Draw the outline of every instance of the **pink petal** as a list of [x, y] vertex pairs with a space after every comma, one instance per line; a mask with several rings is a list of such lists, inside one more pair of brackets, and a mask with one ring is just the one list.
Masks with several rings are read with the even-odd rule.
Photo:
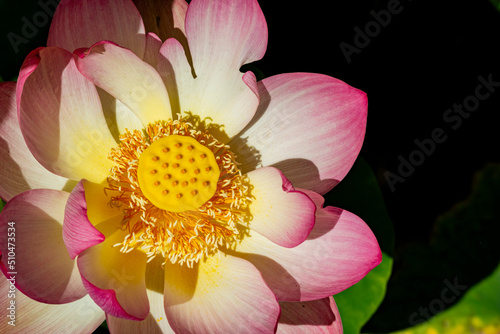
[[171, 0], [157, 1], [153, 2], [148, 0], [133, 0], [142, 16], [147, 32], [153, 32], [164, 41], [172, 37], [179, 39], [186, 36], [184, 30], [186, 13], [188, 6], [187, 2], [184, 0]]
[[16, 83], [12, 82], [0, 83], [0, 155], [2, 158], [0, 161], [0, 197], [7, 201], [24, 191], [31, 189], [41, 188], [61, 190], [67, 185], [68, 180], [49, 172], [33, 157], [26, 144], [19, 128], [15, 99], [16, 91]]
[[[266, 166], [272, 165], [282, 170], [286, 177], [297, 187], [308, 189], [323, 194], [329, 191], [347, 174], [354, 162], [361, 148], [365, 132], [367, 116], [367, 98], [365, 93], [352, 87], [337, 79], [320, 74], [295, 73], [274, 76], [259, 82], [260, 105], [256, 116], [248, 128], [230, 143], [232, 149], [241, 159], [243, 172], [249, 172], [255, 168], [256, 163]], [[260, 161], [255, 161], [255, 155], [244, 154], [249, 148], [260, 153]]]
[[108, 314], [106, 315], [109, 331], [112, 333], [129, 334], [142, 333], [174, 333], [168, 322], [165, 312], [165, 308], [163, 300], [163, 288], [165, 280], [164, 269], [162, 264], [164, 260], [158, 256], [146, 265], [146, 283], [149, 302], [149, 315], [143, 321], [137, 321], [114, 317]]
[[196, 71], [201, 73], [217, 71], [229, 67], [237, 71], [242, 65], [259, 60], [264, 56], [267, 46], [268, 35], [266, 21], [257, 0], [241, 0], [237, 1], [227, 0], [216, 1], [206, 0], [192, 0], [188, 8], [186, 18], [186, 32]]
[[243, 76], [239, 70], [242, 65], [263, 58], [267, 44], [267, 26], [262, 12], [256, 0], [244, 0], [233, 2], [228, 0], [218, 1], [195, 0], [190, 3], [186, 17], [186, 32], [196, 79], [194, 79], [188, 60], [180, 43], [165, 42], [160, 53], [165, 57], [163, 68], [160, 61], [159, 69], [164, 77], [175, 78], [175, 87], [170, 89], [168, 81], [169, 94], [174, 88], [176, 92], [170, 96], [177, 101], [178, 111], [184, 112], [188, 111], [204, 120], [209, 118], [211, 122], [222, 127], [224, 133], [218, 134], [218, 139], [225, 142], [238, 133], [247, 125], [254, 115], [259, 102], [256, 92], [256, 84], [254, 75], [249, 73]]
[[123, 231], [121, 227], [123, 216], [117, 208], [107, 207], [109, 201], [106, 197], [103, 190], [104, 185], [94, 184], [83, 179], [75, 188], [71, 194], [67, 204], [63, 234], [65, 243], [72, 257], [78, 256], [78, 267], [85, 287], [92, 298], [105, 312], [117, 317], [135, 320], [141, 320], [147, 317], [149, 311], [149, 307], [144, 279], [144, 273], [146, 266], [146, 259], [145, 254], [137, 250], [125, 254], [121, 252], [119, 247], [112, 246], [123, 241], [127, 232]]
[[[5, 275], [10, 277], [9, 272], [15, 272], [16, 282], [18, 288], [31, 298], [41, 302], [53, 304], [61, 304], [71, 302], [79, 299], [86, 295], [75, 264], [68, 254], [62, 238], [62, 226], [64, 214], [64, 208], [69, 195], [65, 192], [54, 190], [37, 189], [25, 192], [15, 197], [9, 201], [0, 214], [0, 251], [3, 255], [1, 259], [1, 268]], [[14, 251], [14, 263], [10, 262], [7, 255]]]
[[82, 281], [89, 295], [96, 304], [107, 314], [111, 314], [117, 317], [130, 320], [139, 321], [144, 319], [147, 315], [139, 318], [134, 315], [132, 315], [123, 308], [117, 298], [116, 290], [110, 289], [102, 289], [94, 285], [87, 280], [82, 276]]
[[314, 226], [315, 215], [315, 206], [308, 196], [301, 192], [295, 190], [290, 183], [279, 170], [271, 167], [256, 169], [248, 174], [252, 188], [251, 193], [252, 201], [250, 205], [250, 212], [252, 219], [249, 225], [251, 229], [259, 233], [278, 245], [285, 247], [294, 247], [302, 243], [307, 237]]
[[146, 280], [147, 292], [150, 305], [150, 313], [147, 318], [141, 321], [137, 321], [114, 317], [107, 314], [107, 321], [108, 327], [111, 333], [129, 334], [142, 333], [174, 333], [168, 322], [165, 312], [163, 291], [164, 289], [164, 269], [162, 265], [164, 260], [160, 257], [156, 257], [154, 260], [147, 264], [146, 271]]
[[40, 58], [40, 62], [36, 68], [25, 81], [20, 99], [20, 109], [19, 120], [22, 133], [30, 150], [38, 161], [51, 172], [74, 180], [85, 178], [96, 182], [100, 182], [107, 177], [111, 163], [107, 156], [111, 147], [117, 146], [110, 133], [103, 114], [96, 88], [90, 83], [78, 72], [71, 54], [65, 50], [51, 47], [42, 49], [31, 57]]
[[[16, 290], [15, 297], [10, 299], [9, 294], [13, 290], [7, 279], [0, 273], [0, 305], [2, 305], [0, 316], [2, 320], [0, 323], [0, 333], [20, 333], [27, 334], [50, 333], [59, 333], [63, 327], [65, 333], [92, 333], [103, 321], [105, 317], [103, 311], [87, 296], [71, 303], [60, 305], [52, 305], [38, 302], [25, 296], [22, 292]], [[16, 314], [15, 327], [8, 324], [10, 312], [7, 308], [10, 306], [11, 301], [15, 301], [15, 309]]]
[[40, 51], [44, 49], [44, 47], [39, 47], [29, 53], [22, 64], [18, 78], [16, 89], [16, 99], [17, 113], [19, 116], [20, 110], [20, 105], [21, 97], [24, 85], [26, 80], [38, 66], [40, 62], [40, 57], [39, 55]]
[[255, 267], [245, 260], [230, 256], [219, 256], [215, 255], [191, 269], [183, 266], [167, 264], [165, 270], [165, 311], [172, 329], [178, 333], [268, 333], [274, 331], [280, 310], [274, 296], [262, 279], [261, 275]]
[[267, 283], [280, 301], [306, 301], [324, 298], [342, 291], [356, 283], [381, 262], [382, 254], [376, 239], [369, 227], [358, 217], [351, 213], [341, 209], [330, 207], [316, 211], [316, 223], [307, 240], [295, 248], [283, 248], [269, 241], [253, 231], [250, 237], [246, 237], [237, 247], [238, 255], [250, 261], [259, 269]]
[[[68, 199], [65, 213], [63, 229], [63, 236], [64, 242], [68, 250], [70, 257], [73, 259], [83, 251], [104, 241], [105, 237], [94, 225], [89, 219], [84, 185], [84, 179], [75, 186]], [[95, 224], [102, 222], [100, 221], [94, 221]]]
[[306, 302], [280, 302], [281, 310], [281, 314], [278, 325], [277, 333], [302, 334], [319, 334], [321, 333], [342, 334], [343, 332], [341, 320], [339, 312], [333, 297]]
[[160, 120], [172, 118], [169, 99], [165, 87], [161, 78], [154, 68], [140, 59], [129, 50], [107, 42], [102, 42], [96, 44], [88, 50], [77, 50], [76, 64], [81, 73], [94, 84], [103, 89], [119, 100], [135, 113], [144, 125]]
[[315, 204], [318, 209], [319, 209], [323, 208], [325, 200], [323, 196], [310, 190], [304, 189], [296, 189], [307, 195]]
[[60, 47], [72, 52], [79, 48], [90, 47], [95, 43], [104, 40], [110, 40], [131, 50], [138, 56], [142, 58], [144, 54], [145, 46], [145, 31], [143, 22], [140, 14], [134, 5], [131, 0], [89, 0], [85, 1], [67, 0], [63, 0], [59, 5], [52, 21], [47, 45]]
[[119, 247], [112, 246], [123, 241], [128, 232], [121, 230], [121, 219], [111, 219], [101, 224], [106, 226], [107, 231], [103, 231], [106, 239], [101, 243], [85, 250], [79, 254], [77, 261], [79, 270], [85, 287], [92, 298], [107, 314], [117, 317], [134, 320], [143, 320], [149, 315], [149, 304], [145, 284], [146, 254], [139, 250], [134, 250], [128, 253], [122, 253]]
[[243, 74], [237, 69], [233, 69], [225, 64], [207, 69], [194, 67], [196, 78], [181, 43], [174, 39], [169, 39], [163, 45], [160, 51], [161, 55], [159, 59], [158, 68], [167, 88], [172, 104], [173, 113], [193, 114], [193, 123], [198, 116], [201, 121], [208, 119], [211, 123], [221, 126], [221, 134], [215, 134], [220, 141], [226, 142], [238, 133], [249, 123], [256, 111], [259, 101], [257, 85], [255, 76], [251, 71]]
[[150, 303], [150, 313], [144, 320], [140, 321], [131, 320], [115, 317], [108, 314], [106, 318], [108, 327], [111, 333], [129, 334], [144, 333], [153, 334], [174, 333], [169, 324], [165, 312], [163, 300], [163, 296], [164, 295], [152, 290], [148, 290], [148, 296]]

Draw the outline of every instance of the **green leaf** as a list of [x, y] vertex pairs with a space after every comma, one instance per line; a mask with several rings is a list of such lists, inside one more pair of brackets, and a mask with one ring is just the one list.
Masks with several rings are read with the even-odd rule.
[[370, 272], [364, 279], [348, 289], [334, 296], [339, 309], [345, 334], [359, 334], [363, 326], [375, 312], [385, 296], [386, 288], [392, 269], [394, 240], [393, 228], [385, 207], [381, 192], [374, 174], [368, 165], [362, 158], [358, 158], [350, 172], [341, 183], [325, 196], [326, 201], [325, 205], [335, 206], [349, 211], [359, 216], [368, 224], [376, 236], [383, 253], [383, 260], [381, 264]]
[[[437, 219], [432, 241], [427, 248], [431, 250], [433, 256], [425, 263], [426, 269], [432, 273], [443, 271], [447, 273], [448, 277], [430, 299], [425, 302], [415, 306], [409, 319], [415, 324], [426, 321], [425, 323], [399, 333], [450, 333], [495, 334], [500, 333], [500, 275], [498, 242], [500, 214], [500, 164], [491, 164], [487, 165], [475, 175], [474, 185], [470, 196], [456, 205]], [[454, 292], [450, 287], [450, 282], [454, 285], [458, 283], [461, 287]], [[439, 310], [445, 307], [449, 308], [439, 314]], [[475, 278], [480, 275], [480, 279]]]
[[500, 11], [500, 0], [490, 0], [490, 2], [494, 5], [496, 9]]
[[491, 334], [500, 333], [500, 264], [491, 275], [470, 289], [461, 300], [451, 308], [441, 313], [434, 317], [429, 321], [415, 327], [395, 333], [404, 334], [431, 334], [438, 333], [443, 334], [452, 333]]
[[5, 205], [5, 202], [1, 199], [0, 200], [0, 213]]

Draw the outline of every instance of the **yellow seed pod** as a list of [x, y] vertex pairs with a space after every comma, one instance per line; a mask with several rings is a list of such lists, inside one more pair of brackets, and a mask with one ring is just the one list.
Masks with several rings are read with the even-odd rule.
[[180, 212], [197, 209], [212, 197], [216, 192], [220, 171], [215, 157], [211, 150], [199, 143], [196, 139], [187, 136], [171, 135], [157, 140], [150, 145], [140, 156], [137, 172], [139, 184], [142, 192], [154, 205], [161, 209], [173, 212]]

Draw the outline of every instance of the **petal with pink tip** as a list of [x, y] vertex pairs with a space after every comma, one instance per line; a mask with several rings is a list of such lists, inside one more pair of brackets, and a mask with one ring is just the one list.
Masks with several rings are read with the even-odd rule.
[[121, 215], [119, 209], [107, 205], [109, 201], [104, 192], [104, 185], [95, 184], [82, 179], [73, 190], [70, 195], [67, 202], [65, 212], [63, 230], [63, 239], [65, 244], [72, 259], [73, 259], [83, 251], [104, 241], [106, 236], [96, 228], [96, 225], [108, 221], [113, 218], [120, 219]]
[[[0, 251], [3, 255], [1, 261], [1, 268], [4, 273], [11, 272], [16, 272], [16, 284], [20, 290], [31, 298], [41, 302], [53, 304], [61, 304], [71, 302], [79, 299], [87, 294], [81, 282], [75, 263], [69, 256], [62, 238], [62, 228], [64, 213], [64, 209], [69, 193], [55, 190], [36, 189], [20, 194], [7, 203], [0, 214]], [[7, 255], [14, 245], [15, 247], [15, 264], [11, 264]]]
[[252, 231], [251, 236], [243, 239], [236, 249], [240, 253], [236, 254], [250, 261], [259, 269], [267, 283], [280, 301], [306, 301], [324, 298], [342, 291], [356, 283], [381, 262], [382, 256], [377, 240], [368, 226], [357, 216], [347, 211], [332, 207], [328, 207], [316, 211], [316, 223], [306, 241], [294, 248], [283, 248], [271, 242], [259, 234]]
[[339, 312], [333, 297], [323, 299], [306, 302], [280, 302], [281, 310], [281, 314], [278, 325], [277, 333], [298, 334], [343, 334], [342, 324]]
[[22, 292], [16, 291], [15, 296], [15, 310], [16, 314], [15, 327], [8, 324], [9, 318], [7, 317], [10, 311], [7, 307], [13, 299], [8, 297], [11, 287], [8, 280], [0, 273], [0, 305], [4, 305], [0, 311], [0, 317], [4, 320], [0, 322], [0, 333], [11, 333], [13, 329], [17, 333], [29, 334], [48, 333], [60, 333], [62, 328], [67, 333], [91, 333], [98, 328], [105, 318], [103, 311], [87, 296], [73, 302], [62, 305], [52, 305], [38, 302], [25, 296]]
[[12, 82], [0, 83], [0, 155], [2, 158], [0, 161], [0, 197], [7, 201], [24, 191], [31, 189], [42, 188], [60, 190], [64, 188], [68, 182], [68, 179], [55, 175], [47, 170], [33, 157], [26, 144], [19, 128], [15, 99], [16, 89], [16, 83]]
[[40, 62], [40, 57], [39, 55], [40, 51], [44, 49], [44, 47], [40, 47], [32, 51], [31, 51], [25, 59], [21, 67], [17, 82], [16, 91], [16, 99], [17, 113], [19, 116], [20, 110], [20, 105], [21, 97], [24, 85], [26, 80], [33, 72], [38, 66]]
[[165, 312], [163, 291], [164, 289], [164, 269], [162, 265], [163, 261], [163, 257], [157, 257], [147, 264], [146, 271], [146, 280], [147, 292], [150, 305], [150, 313], [147, 318], [141, 321], [137, 321], [114, 317], [108, 314], [106, 318], [109, 329], [111, 333], [129, 334], [142, 333], [160, 334], [165, 333], [174, 333], [168, 322]]
[[79, 255], [78, 262], [82, 279], [85, 287], [96, 303], [108, 313], [114, 316], [128, 319], [139, 320], [144, 319], [149, 311], [147, 297], [145, 293], [144, 279], [145, 255], [139, 251], [135, 251], [125, 254], [121, 253], [114, 245], [124, 240], [125, 235], [121, 228], [123, 216], [117, 208], [106, 206], [109, 200], [104, 191], [104, 185], [91, 183], [83, 179], [71, 193], [66, 210], [64, 229], [64, 240], [68, 249], [73, 257]]
[[134, 5], [131, 0], [89, 0], [85, 1], [63, 0], [58, 6], [51, 24], [47, 45], [60, 47], [72, 52], [79, 48], [89, 47], [100, 41], [106, 40], [110, 40], [131, 50], [138, 56], [142, 58], [144, 54], [145, 46], [145, 31], [143, 22], [140, 14]]
[[141, 14], [147, 32], [153, 32], [164, 41], [172, 37], [180, 40], [185, 37], [185, 19], [188, 6], [187, 2], [184, 0], [171, 0], [157, 1], [153, 2], [148, 0], [132, 0]]
[[[361, 148], [365, 133], [367, 114], [367, 98], [365, 93], [350, 86], [339, 80], [325, 75], [304, 73], [275, 75], [259, 82], [260, 105], [255, 117], [248, 128], [229, 144], [237, 155], [242, 157], [242, 172], [248, 172], [254, 169], [257, 163], [266, 166], [272, 165], [280, 169], [295, 186], [312, 190], [324, 194], [334, 187], [345, 176], [352, 166]], [[255, 160], [255, 155], [245, 154], [249, 147], [260, 153], [260, 161]]]
[[266, 333], [274, 331], [280, 312], [279, 306], [274, 296], [262, 279], [261, 275], [255, 267], [245, 260], [228, 255], [209, 257], [205, 262], [201, 262], [192, 268], [166, 263], [165, 268], [165, 311], [172, 329], [177, 332], [202, 333]]
[[189, 5], [186, 16], [186, 32], [196, 71], [205, 74], [217, 72], [229, 67], [233, 70], [238, 70], [242, 65], [259, 60], [264, 56], [267, 46], [268, 35], [266, 21], [257, 0], [223, 0], [219, 1], [203, 0], [193, 0]]
[[103, 114], [96, 88], [82, 76], [76, 68], [72, 55], [63, 49], [50, 47], [41, 49], [38, 55], [32, 54], [32, 57], [40, 57], [40, 62], [36, 68], [26, 80], [22, 89], [19, 118], [20, 127], [28, 147], [38, 161], [51, 172], [75, 180], [85, 178], [96, 182], [100, 182], [107, 177], [111, 162], [107, 157], [109, 150], [117, 145], [110, 133]]
[[302, 243], [307, 237], [314, 226], [315, 214], [315, 205], [308, 196], [301, 192], [295, 190], [289, 182], [278, 169], [270, 167], [265, 167], [253, 171], [247, 174], [251, 185], [251, 191], [250, 196], [252, 200], [250, 204], [250, 210], [251, 220], [249, 224], [250, 228], [264, 236], [273, 242], [284, 247], [294, 247]]
[[299, 189], [295, 189], [297, 190], [304, 193], [305, 194], [313, 201], [316, 206], [317, 209], [322, 209], [324, 205], [325, 201], [324, 197], [321, 195], [310, 190], [304, 189]]
[[[162, 67], [160, 58], [159, 70], [163, 77], [175, 77], [175, 87], [178, 103], [180, 112], [190, 112], [202, 120], [209, 118], [212, 122], [222, 127], [223, 133], [218, 134], [218, 139], [225, 142], [238, 133], [249, 123], [255, 113], [259, 101], [255, 76], [250, 71], [243, 75], [239, 70], [243, 64], [260, 59], [264, 54], [267, 43], [267, 24], [256, 0], [244, 0], [236, 2], [224, 1], [201, 1], [190, 2], [186, 19], [186, 31], [191, 53], [187, 57], [180, 42], [175, 43], [167, 40], [160, 51], [164, 58]], [[190, 55], [192, 55], [193, 72], [190, 66]], [[166, 81], [169, 94], [171, 89]]]
[[81, 73], [94, 84], [103, 89], [119, 100], [135, 113], [144, 125], [160, 120], [172, 118], [169, 99], [163, 82], [157, 71], [150, 65], [143, 61], [130, 51], [114, 44], [106, 42], [96, 44], [87, 50], [76, 50], [76, 64]]
[[116, 317], [133, 320], [143, 320], [149, 315], [149, 304], [145, 284], [146, 254], [134, 248], [131, 252], [125, 253], [121, 252], [120, 246], [114, 247], [117, 243], [122, 243], [128, 232], [121, 230], [121, 217], [116, 217], [99, 224], [104, 226], [102, 230], [106, 238], [103, 242], [85, 250], [79, 254], [77, 261], [79, 270], [85, 287], [92, 298], [106, 313]]

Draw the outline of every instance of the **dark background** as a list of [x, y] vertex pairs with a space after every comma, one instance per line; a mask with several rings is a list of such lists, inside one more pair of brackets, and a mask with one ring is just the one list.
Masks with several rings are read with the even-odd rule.
[[[500, 15], [488, 0], [464, 1], [401, 1], [402, 11], [391, 17], [391, 22], [381, 30], [359, 54], [353, 54], [349, 65], [339, 45], [343, 42], [354, 45], [355, 27], [364, 30], [367, 23], [374, 20], [370, 12], [387, 9], [389, 1], [293, 2], [296, 5], [278, 6], [260, 2], [269, 25], [270, 40], [267, 55], [257, 64], [266, 76], [285, 72], [300, 71], [326, 73], [367, 92], [369, 100], [367, 133], [361, 155], [370, 165], [377, 177], [395, 230], [394, 270], [389, 284], [386, 298], [374, 317], [365, 327], [365, 332], [387, 332], [408, 327], [410, 315], [441, 296], [446, 280], [470, 287], [489, 274], [498, 264], [500, 253], [496, 241], [500, 232], [497, 206], [500, 202], [498, 183], [492, 184], [493, 189], [481, 190], [481, 199], [470, 204], [471, 192], [477, 180], [475, 174], [489, 163], [500, 162], [498, 119], [497, 115], [500, 110], [500, 90], [481, 103], [478, 109], [455, 130], [442, 119], [446, 111], [475, 93], [479, 76], [486, 78], [491, 74], [494, 81], [500, 82]], [[398, 173], [399, 155], [407, 158], [417, 147], [414, 141], [428, 139], [435, 128], [442, 128], [448, 137], [404, 182], [396, 184], [392, 192], [384, 176], [387, 171]]]
[[[368, 45], [352, 55], [349, 64], [339, 45], [343, 42], [355, 46], [355, 26], [364, 31], [367, 23], [375, 20], [370, 11], [386, 10], [390, 1], [344, 1], [259, 1], [269, 25], [269, 44], [266, 57], [255, 64], [265, 76], [288, 72], [312, 72], [328, 74], [366, 92], [369, 98], [369, 107], [367, 133], [361, 154], [377, 176], [395, 232], [394, 270], [389, 284], [386, 298], [374, 317], [364, 329], [370, 332], [386, 332], [409, 327], [409, 315], [440, 296], [445, 280], [458, 282], [469, 287], [488, 275], [496, 266], [500, 257], [499, 247], [494, 244], [500, 232], [497, 207], [500, 201], [497, 183], [493, 183], [467, 212], [460, 209], [469, 204], [472, 192], [479, 179], [475, 175], [489, 163], [500, 163], [498, 112], [500, 108], [500, 87], [455, 130], [443, 118], [446, 111], [475, 93], [479, 75], [500, 83], [500, 14], [488, 0], [448, 1], [401, 0], [400, 13], [391, 15], [390, 23], [371, 38]], [[39, 8], [35, 1], [25, 2], [0, 1], [0, 76], [5, 80], [15, 79], [21, 63], [30, 50], [45, 44], [48, 32], [48, 24], [15, 53], [7, 37], [8, 31], [20, 35], [23, 16], [30, 18]], [[400, 155], [407, 159], [418, 148], [413, 141], [428, 139], [435, 128], [441, 128], [447, 136], [446, 142], [436, 144], [435, 151], [402, 182], [396, 183], [394, 191], [389, 187], [385, 176], [387, 171], [397, 174]]]

